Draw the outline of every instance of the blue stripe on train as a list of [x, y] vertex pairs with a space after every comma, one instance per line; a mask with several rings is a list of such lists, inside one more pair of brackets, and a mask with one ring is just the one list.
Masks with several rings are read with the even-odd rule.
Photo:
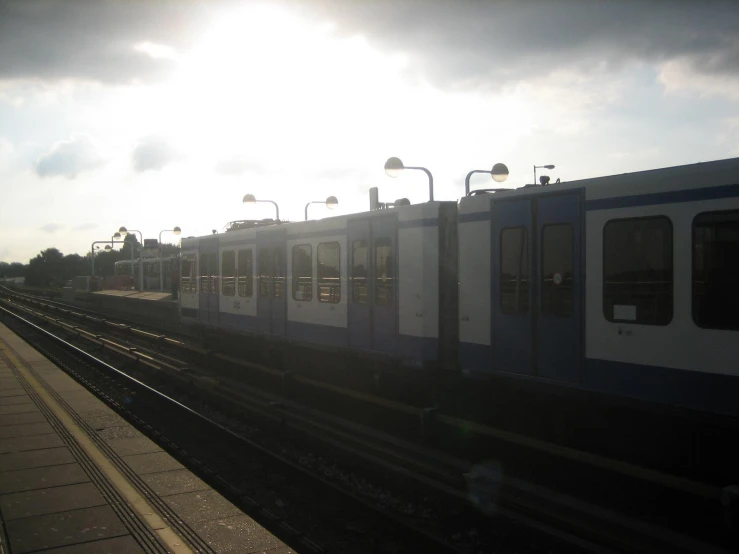
[[[663, 367], [585, 358], [580, 383], [571, 383], [546, 380], [550, 384], [578, 388], [590, 391], [692, 409], [735, 416], [739, 416], [739, 405], [736, 401], [739, 396], [739, 377], [727, 375], [677, 369]], [[462, 368], [469, 371], [491, 375], [498, 374], [513, 378], [523, 377], [510, 373], [500, 373], [493, 370], [493, 352], [490, 346], [461, 342], [459, 349], [459, 360]], [[523, 378], [542, 381], [535, 376]]]

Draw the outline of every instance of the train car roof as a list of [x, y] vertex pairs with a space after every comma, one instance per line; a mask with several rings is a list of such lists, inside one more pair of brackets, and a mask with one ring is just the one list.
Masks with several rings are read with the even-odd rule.
[[524, 187], [507, 189], [493, 193], [485, 193], [462, 198], [460, 202], [460, 213], [481, 212], [491, 201], [503, 198], [520, 197], [559, 191], [584, 189], [586, 201], [593, 205], [602, 200], [631, 196], [659, 195], [660, 193], [707, 189], [731, 185], [739, 185], [739, 158], [729, 159], [620, 174], [545, 185], [528, 185]]

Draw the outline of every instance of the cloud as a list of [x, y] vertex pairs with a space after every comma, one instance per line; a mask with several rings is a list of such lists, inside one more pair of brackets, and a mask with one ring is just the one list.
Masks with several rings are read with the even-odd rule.
[[263, 170], [262, 165], [254, 162], [249, 162], [239, 159], [226, 159], [228, 160], [223, 160], [217, 163], [215, 167], [215, 171], [224, 175], [240, 175], [248, 171], [259, 172]]
[[54, 233], [64, 228], [64, 226], [54, 223], [49, 223], [39, 228], [42, 230], [47, 233]]
[[167, 141], [159, 137], [149, 137], [142, 140], [134, 149], [132, 155], [133, 164], [135, 171], [140, 173], [149, 170], [160, 170], [178, 158], [177, 154]]
[[49, 152], [41, 156], [35, 164], [35, 172], [41, 177], [65, 176], [69, 179], [75, 178], [79, 172], [90, 171], [104, 164], [104, 160], [90, 137], [86, 135], [74, 135], [68, 140], [55, 143]]
[[95, 223], [83, 223], [85, 224], [78, 225], [72, 228], [73, 231], [83, 231], [95, 229], [99, 227], [99, 225]]
[[4, 0], [0, 5], [0, 78], [37, 78], [52, 79], [77, 78], [119, 83], [136, 79], [146, 81], [162, 79], [168, 75], [174, 66], [170, 56], [153, 55], [163, 53], [162, 49], [136, 49], [135, 45], [168, 45], [187, 44], [192, 35], [193, 28], [202, 24], [206, 10], [204, 5], [182, 8], [182, 3], [171, 0], [152, 2], [92, 2], [81, 0], [58, 2], [43, 0]]

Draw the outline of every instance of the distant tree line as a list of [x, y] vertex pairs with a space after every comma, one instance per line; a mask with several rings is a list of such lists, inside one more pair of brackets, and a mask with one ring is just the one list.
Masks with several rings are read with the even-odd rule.
[[[42, 287], [62, 287], [75, 276], [91, 276], [92, 266], [91, 253], [87, 252], [83, 257], [78, 254], [65, 255], [56, 248], [49, 248], [42, 251], [27, 264], [0, 262], [0, 277], [25, 277], [25, 284]], [[95, 251], [95, 276], [114, 276], [114, 265], [117, 261], [131, 259], [131, 252], [133, 247], [134, 256], [138, 257], [139, 243], [136, 236], [128, 234], [125, 238], [125, 243], [121, 249], [115, 250], [104, 250], [105, 245], [101, 243]], [[163, 244], [162, 251], [164, 256], [174, 256], [179, 252], [179, 247], [172, 244]]]

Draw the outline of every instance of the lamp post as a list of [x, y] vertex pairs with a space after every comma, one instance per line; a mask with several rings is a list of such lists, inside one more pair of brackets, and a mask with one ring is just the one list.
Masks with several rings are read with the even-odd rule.
[[110, 250], [113, 248], [112, 244], [124, 244], [124, 241], [116, 241], [111, 239], [109, 242], [108, 240], [102, 241], [94, 241], [91, 245], [91, 269], [92, 273], [91, 274], [93, 278], [95, 276], [94, 251], [100, 248], [95, 246], [97, 244], [105, 244], [105, 250]]
[[162, 233], [167, 232], [172, 232], [178, 236], [181, 234], [181, 228], [178, 226], [176, 226], [172, 229], [164, 230], [160, 231], [159, 236], [159, 253], [160, 265], [159, 269], [160, 277], [160, 292], [163, 291], [163, 267], [162, 246], [161, 239]]
[[308, 221], [308, 208], [310, 204], [325, 204], [327, 208], [331, 210], [335, 209], [338, 204], [338, 199], [334, 196], [328, 196], [325, 201], [314, 201], [308, 202], [305, 206], [305, 220]]
[[246, 194], [243, 198], [243, 203], [245, 204], [266, 203], [270, 203], [274, 205], [276, 210], [276, 221], [279, 221], [279, 208], [276, 202], [269, 200], [257, 200], [253, 194]]
[[404, 166], [403, 162], [398, 157], [390, 157], [386, 162], [384, 168], [387, 175], [392, 178], [395, 178], [401, 174], [404, 169], [415, 170], [419, 170], [425, 172], [429, 181], [429, 201], [434, 202], [433, 181], [433, 177], [429, 170], [423, 167], [416, 167]]
[[555, 168], [555, 165], [549, 164], [547, 165], [543, 165], [539, 166], [535, 165], [533, 166], [534, 170], [534, 184], [536, 184], [536, 170], [540, 168], [550, 169], [550, 170]]
[[[119, 232], [123, 237], [127, 234], [134, 233], [139, 233], [141, 247], [143, 248], [143, 237], [141, 231], [130, 229], [132, 230], [128, 230], [124, 225], [119, 228]], [[143, 266], [142, 253], [140, 249], [139, 264], [139, 270], [140, 292], [143, 292]], [[134, 246], [132, 243], [131, 246], [132, 275], [133, 277]]]
[[491, 170], [472, 170], [466, 175], [465, 182], [465, 196], [468, 196], [470, 191], [470, 179], [473, 174], [478, 173], [485, 173], [490, 174], [495, 182], [503, 182], [509, 177], [509, 171], [506, 165], [502, 163], [496, 163]]

